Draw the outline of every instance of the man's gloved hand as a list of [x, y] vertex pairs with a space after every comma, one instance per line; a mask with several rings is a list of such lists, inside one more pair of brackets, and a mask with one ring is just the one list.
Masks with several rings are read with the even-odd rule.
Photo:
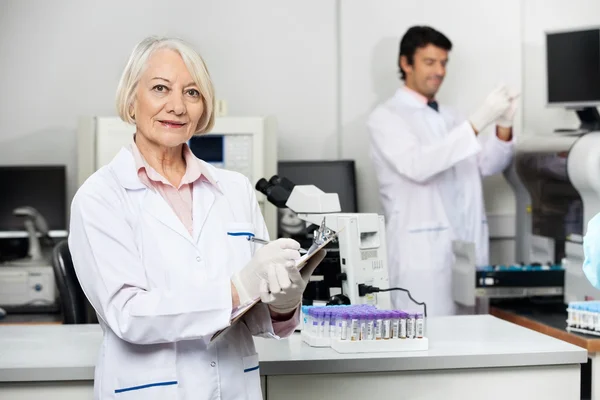
[[302, 303], [302, 296], [312, 274], [316, 268], [323, 260], [326, 254], [326, 250], [322, 249], [314, 255], [300, 271], [294, 266], [287, 269], [291, 283], [289, 287], [278, 290], [269, 286], [266, 281], [262, 282], [260, 293], [261, 293], [261, 299], [264, 303], [268, 304], [271, 310], [280, 314], [285, 314], [293, 311]]
[[254, 256], [248, 264], [242, 269], [234, 274], [231, 279], [239, 295], [240, 304], [244, 304], [260, 296], [261, 285], [265, 282], [271, 290], [277, 292], [289, 288], [292, 284], [289, 274], [289, 269], [295, 267], [295, 260], [300, 259], [300, 244], [296, 241], [292, 239], [283, 238], [273, 241], [256, 251]]
[[469, 120], [476, 132], [480, 132], [490, 124], [498, 119], [510, 106], [510, 98], [507, 87], [502, 85], [493, 90], [487, 97], [482, 105], [471, 116]]
[[516, 113], [518, 102], [517, 102], [519, 95], [518, 91], [513, 89], [508, 89], [507, 92], [509, 96], [510, 100], [510, 105], [498, 119], [496, 124], [501, 127], [510, 128], [513, 126], [514, 117]]

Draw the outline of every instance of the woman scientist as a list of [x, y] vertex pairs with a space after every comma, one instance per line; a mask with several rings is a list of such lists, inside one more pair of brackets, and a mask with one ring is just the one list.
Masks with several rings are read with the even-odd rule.
[[[110, 163], [97, 171], [81, 186], [72, 203], [69, 245], [78, 279], [98, 315], [104, 334], [95, 373], [95, 399], [262, 399], [258, 367], [252, 336], [280, 337], [290, 335], [299, 321], [297, 310], [310, 275], [325, 255], [321, 252], [300, 273], [293, 265], [299, 257], [299, 243], [289, 239], [278, 239], [264, 246], [249, 243], [247, 236], [267, 237], [267, 231], [250, 182], [240, 174], [216, 168], [194, 157], [186, 143], [192, 135], [208, 132], [214, 124], [214, 93], [209, 74], [201, 57], [188, 44], [176, 39], [147, 38], [136, 46], [126, 66], [118, 87], [117, 105], [120, 118], [137, 126], [131, 145], [122, 149]], [[260, 296], [263, 301], [215, 342], [209, 343], [213, 334], [229, 326], [232, 312], [238, 305]]]

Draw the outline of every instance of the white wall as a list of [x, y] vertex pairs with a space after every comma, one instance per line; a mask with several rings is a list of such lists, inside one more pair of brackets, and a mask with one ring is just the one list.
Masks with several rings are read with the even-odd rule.
[[557, 108], [546, 108], [546, 76], [545, 53], [545, 32], [554, 30], [569, 29], [591, 26], [600, 26], [600, 2], [596, 0], [528, 0], [523, 2], [524, 27], [523, 32], [523, 47], [524, 51], [523, 66], [523, 74], [526, 78], [523, 83], [524, 95], [524, 126], [526, 134], [551, 134], [555, 128], [574, 128], [580, 125], [575, 112]]
[[166, 2], [152, 2], [141, 0], [116, 1], [59, 1], [3, 0], [0, 4], [0, 117], [0, 164], [67, 163], [69, 170], [71, 196], [75, 189], [75, 129], [78, 115], [114, 115], [114, 96], [119, 76], [135, 43], [150, 34], [181, 36], [197, 47], [204, 56], [215, 83], [218, 98], [227, 100], [230, 115], [276, 115], [279, 127], [279, 154], [282, 159], [320, 159], [337, 157], [335, 0], [305, 0], [301, 2], [283, 2], [276, 0], [227, 0], [211, 1], [173, 0]]

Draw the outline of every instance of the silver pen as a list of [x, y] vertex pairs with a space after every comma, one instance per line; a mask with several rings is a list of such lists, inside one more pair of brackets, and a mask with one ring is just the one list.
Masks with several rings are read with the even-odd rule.
[[[254, 236], [248, 236], [248, 241], [265, 245], [271, 243], [268, 241], [263, 239], [257, 238]], [[298, 250], [300, 254], [306, 254], [307, 252], [307, 250], [301, 248]]]

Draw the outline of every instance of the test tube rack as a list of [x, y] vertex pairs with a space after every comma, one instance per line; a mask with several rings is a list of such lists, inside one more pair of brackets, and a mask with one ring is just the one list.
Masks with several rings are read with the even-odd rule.
[[308, 332], [304, 330], [303, 330], [301, 334], [302, 340], [307, 344], [312, 347], [331, 347], [331, 338], [327, 337], [319, 337], [312, 335]]
[[570, 332], [575, 332], [587, 334], [589, 335], [600, 336], [600, 301], [584, 301], [580, 302], [570, 302], [567, 309], [568, 316], [567, 321], [567, 326], [566, 330]]
[[381, 352], [418, 351], [424, 351], [428, 350], [428, 340], [426, 337], [420, 338], [408, 338], [402, 339], [398, 338], [377, 340], [364, 340], [360, 341], [342, 340], [326, 337], [318, 337], [310, 334], [309, 332], [303, 331], [301, 335], [303, 342], [312, 347], [325, 348], [330, 347], [339, 353], [358, 353]]

